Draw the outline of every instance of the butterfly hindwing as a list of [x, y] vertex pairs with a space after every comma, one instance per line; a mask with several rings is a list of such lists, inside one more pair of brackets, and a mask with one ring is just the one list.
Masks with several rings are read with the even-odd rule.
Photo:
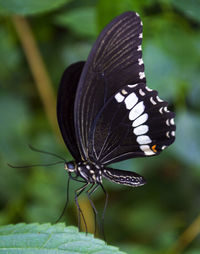
[[134, 172], [133, 172], [122, 170], [110, 168], [105, 167], [102, 173], [105, 178], [112, 182], [119, 184], [121, 184], [133, 187], [141, 186], [145, 184], [146, 183], [144, 178], [140, 175]]
[[89, 157], [99, 162], [104, 165], [131, 158], [157, 155], [174, 141], [175, 129], [174, 118], [175, 114], [169, 111], [167, 108], [168, 103], [160, 99], [157, 94], [157, 91], [149, 89], [144, 83], [140, 83], [125, 86], [113, 96], [109, 99], [95, 119], [89, 138]]
[[74, 105], [75, 97], [79, 80], [85, 62], [78, 62], [76, 63], [71, 65], [65, 70], [61, 79], [61, 80], [58, 93], [57, 104], [57, 116], [60, 129], [65, 143], [72, 155], [76, 160], [80, 161], [81, 159], [80, 153], [77, 144], [74, 123]]

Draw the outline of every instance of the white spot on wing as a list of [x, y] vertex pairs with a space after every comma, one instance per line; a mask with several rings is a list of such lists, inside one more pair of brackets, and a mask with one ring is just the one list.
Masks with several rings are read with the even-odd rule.
[[136, 105], [136, 106], [132, 108], [129, 114], [129, 118], [131, 121], [134, 120], [144, 112], [145, 107], [143, 101], [142, 101], [140, 102]]
[[144, 59], [140, 58], [138, 60], [139, 65], [142, 65], [143, 64], [143, 60]]
[[124, 102], [125, 102], [126, 108], [129, 109], [133, 108], [138, 101], [138, 98], [134, 92], [133, 92], [127, 96]]
[[135, 84], [131, 85], [128, 85], [128, 87], [132, 88], [137, 86], [139, 84]]
[[142, 49], [141, 45], [139, 45], [137, 51], [142, 51]]
[[173, 125], [175, 124], [174, 119], [173, 117], [171, 120], [170, 118], [170, 122], [172, 126]]
[[162, 146], [161, 150], [162, 149], [163, 151], [166, 147], [167, 146]]
[[139, 35], [139, 38], [143, 38], [143, 34], [141, 32]]
[[171, 134], [173, 136], [175, 136], [175, 131], [172, 131]]
[[153, 90], [146, 86], [146, 88], [145, 86], [146, 90], [150, 92], [153, 91]]
[[167, 125], [170, 126], [169, 119], [167, 119], [166, 122]]
[[158, 102], [163, 102], [162, 98], [161, 100], [157, 95], [156, 98]]
[[139, 135], [146, 134], [148, 132], [149, 128], [147, 125], [141, 125], [139, 126], [133, 129], [135, 130], [133, 131], [135, 135]]
[[140, 135], [142, 136], [138, 136], [136, 140], [140, 145], [147, 144], [151, 143], [153, 141], [148, 137], [150, 136], [144, 135]]
[[139, 16], [139, 15], [136, 11], [136, 16], [140, 17]]
[[154, 105], [158, 104], [154, 101], [153, 97], [152, 96], [150, 99], [150, 102]]
[[140, 148], [145, 154], [146, 155], [148, 156], [153, 155], [156, 153], [151, 150], [149, 145], [141, 145]]
[[133, 122], [132, 126], [135, 127], [136, 127], [144, 123], [148, 120], [148, 115], [149, 114], [145, 113], [143, 114], [134, 121]]
[[125, 97], [122, 95], [120, 94], [122, 93], [117, 93], [115, 96], [116, 101], [120, 103], [124, 100]]
[[139, 72], [139, 78], [141, 79], [145, 78], [145, 73], [143, 72]]
[[139, 89], [139, 92], [141, 96], [145, 96], [145, 94], [142, 89]]
[[122, 88], [121, 93], [124, 95], [128, 94], [128, 93], [124, 88], [123, 90]]
[[167, 107], [164, 107], [164, 111], [166, 112], [170, 112]]
[[166, 132], [166, 137], [169, 138], [170, 138], [169, 132], [170, 131]]
[[162, 112], [163, 108], [162, 106], [159, 110], [160, 113], [163, 114], [163, 110]]

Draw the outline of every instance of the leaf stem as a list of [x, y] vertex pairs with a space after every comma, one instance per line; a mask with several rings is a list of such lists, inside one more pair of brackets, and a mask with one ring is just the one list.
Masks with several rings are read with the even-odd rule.
[[197, 236], [200, 232], [200, 215], [197, 216], [197, 217], [192, 223], [180, 236], [167, 253], [170, 254], [177, 254], [182, 253], [182, 252]]
[[24, 17], [20, 16], [12, 16], [12, 21], [14, 25], [22, 46], [27, 60], [34, 79], [35, 83], [46, 113], [48, 119], [52, 128], [57, 136], [60, 137], [60, 135], [57, 124], [56, 115], [56, 100], [52, 84], [39, 50], [33, 34], [30, 26], [28, 22]]

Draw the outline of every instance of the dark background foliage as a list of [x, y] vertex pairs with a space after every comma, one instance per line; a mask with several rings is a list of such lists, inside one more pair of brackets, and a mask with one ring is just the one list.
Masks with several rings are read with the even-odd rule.
[[[109, 202], [105, 222], [105, 229], [108, 242], [118, 246], [129, 253], [180, 253], [195, 254], [200, 253], [200, 239], [198, 235], [200, 230], [200, 219], [199, 215], [200, 207], [200, 117], [200, 9], [200, 0], [137, 0], [85, 0], [36, 0], [0, 0], [0, 158], [0, 223], [5, 224], [21, 222], [54, 222], [59, 216], [66, 199], [66, 190], [67, 176], [63, 169], [63, 165], [47, 167], [37, 167], [18, 169], [7, 167], [7, 161], [16, 165], [38, 164], [55, 162], [55, 158], [43, 154], [35, 153], [28, 148], [26, 144], [31, 144], [38, 148], [56, 153], [63, 156], [68, 160], [71, 156], [58, 135], [58, 129], [55, 116], [55, 97], [61, 75], [66, 67], [73, 62], [86, 59], [90, 49], [101, 29], [117, 15], [128, 10], [133, 10], [139, 13], [144, 25], [143, 54], [148, 86], [159, 91], [159, 96], [170, 102], [170, 108], [176, 112], [176, 118], [177, 130], [175, 143], [158, 157], [129, 160], [116, 164], [117, 168], [136, 171], [143, 175], [148, 182], [145, 186], [138, 188], [125, 187], [106, 182], [105, 187], [109, 193]], [[53, 83], [53, 94], [48, 80], [38, 81], [38, 77], [43, 71], [43, 65], [38, 64], [33, 45], [28, 42], [29, 47], [26, 52], [21, 43], [31, 36], [24, 29], [23, 24], [30, 24], [30, 30], [39, 49], [39, 55], [43, 60], [48, 72], [47, 76]], [[77, 185], [73, 184], [70, 197], [71, 201], [67, 211], [62, 219], [67, 225], [76, 224], [76, 209], [73, 201], [74, 191]], [[93, 227], [93, 220], [92, 211], [85, 196], [80, 200], [90, 231]], [[92, 197], [101, 213], [105, 199], [103, 193], [99, 191]], [[32, 65], [38, 70], [34, 73]], [[27, 51], [33, 53], [32, 57]]]

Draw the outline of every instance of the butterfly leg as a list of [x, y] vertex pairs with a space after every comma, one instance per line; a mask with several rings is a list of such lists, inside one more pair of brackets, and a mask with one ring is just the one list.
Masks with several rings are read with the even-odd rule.
[[88, 231], [87, 230], [87, 225], [82, 211], [78, 202], [78, 198], [81, 194], [86, 188], [90, 183], [86, 182], [83, 186], [76, 190], [75, 191], [75, 201], [78, 211], [78, 227], [80, 232], [80, 216], [82, 216], [83, 222], [85, 227], [86, 233], [86, 235]]
[[95, 224], [95, 230], [94, 235], [96, 235], [97, 227], [98, 215], [98, 211], [97, 211], [95, 206], [91, 198], [91, 196], [96, 190], [99, 186], [99, 184], [95, 185], [93, 184], [86, 193], [87, 193], [88, 198], [91, 205], [93, 209]]
[[69, 174], [69, 178], [70, 178], [78, 182], [79, 182], [85, 183], [86, 182], [79, 179], [76, 179], [79, 177], [77, 176], [78, 175], [74, 176], [70, 173], [67, 174]]
[[71, 179], [77, 181], [77, 182], [81, 182], [85, 183], [85, 181], [78, 180], [77, 177], [73, 177], [69, 172], [69, 175], [67, 183], [67, 196], [65, 205], [62, 211], [62, 212], [58, 218], [55, 223], [59, 222], [62, 217], [63, 216], [68, 204], [69, 200], [69, 187], [70, 181]]
[[101, 183], [100, 184], [100, 185], [105, 195], [105, 202], [103, 211], [101, 221], [102, 219], [102, 232], [104, 240], [106, 241], [104, 229], [104, 222], [105, 214], [108, 202], [108, 194]]
[[67, 186], [67, 196], [64, 208], [63, 208], [62, 212], [58, 218], [55, 223], [57, 223], [62, 217], [63, 216], [68, 204], [69, 200], [69, 189], [70, 179], [72, 178], [68, 177]]

